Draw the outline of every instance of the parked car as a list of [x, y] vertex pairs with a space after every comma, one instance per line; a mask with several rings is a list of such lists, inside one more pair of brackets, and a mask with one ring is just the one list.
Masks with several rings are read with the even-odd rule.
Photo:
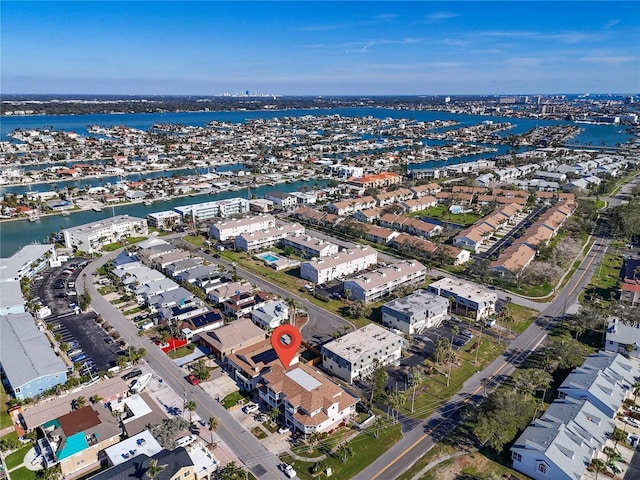
[[283, 426], [279, 428], [278, 431], [279, 434], [286, 434], [290, 433], [290, 428], [286, 426]]
[[192, 385], [196, 386], [199, 385], [199, 379], [193, 375], [191, 374], [190, 374], [185, 377], [188, 382]]
[[87, 358], [86, 354], [83, 353], [75, 357], [71, 358], [71, 361], [74, 363], [79, 362], [84, 359]]
[[623, 416], [622, 421], [628, 424], [637, 428], [640, 428], [640, 421], [634, 419], [630, 417], [624, 417]]
[[137, 370], [133, 370], [127, 373], [121, 377], [124, 380], [129, 380], [142, 374], [142, 371], [138, 369]]
[[254, 404], [249, 404], [244, 407], [243, 410], [245, 413], [249, 414], [257, 412], [259, 409], [258, 405]]
[[284, 463], [280, 465], [281, 469], [288, 478], [293, 478], [297, 476], [297, 474], [293, 467], [288, 464]]

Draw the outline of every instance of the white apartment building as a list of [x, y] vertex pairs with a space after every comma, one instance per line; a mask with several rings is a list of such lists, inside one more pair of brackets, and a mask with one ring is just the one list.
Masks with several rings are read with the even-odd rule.
[[495, 313], [496, 305], [498, 298], [496, 293], [473, 283], [458, 279], [444, 278], [432, 283], [428, 287], [429, 291], [453, 301], [454, 309], [464, 308], [465, 314], [477, 320], [486, 318]]
[[447, 317], [449, 306], [449, 302], [446, 298], [439, 296], [424, 289], [420, 289], [409, 295], [392, 301], [387, 303], [382, 306], [382, 324], [388, 327], [397, 329], [409, 334], [420, 334], [426, 329], [433, 328], [439, 326]]
[[284, 239], [287, 235], [296, 234], [303, 234], [305, 230], [300, 224], [294, 223], [263, 230], [244, 233], [236, 237], [235, 245], [237, 249], [247, 252], [253, 251], [272, 246]]
[[321, 257], [338, 254], [339, 249], [338, 245], [326, 241], [309, 235], [298, 233], [300, 234], [290, 234], [284, 237], [282, 243], [284, 247], [291, 247], [298, 251], [302, 255], [308, 258], [317, 257]]
[[156, 212], [147, 215], [147, 219], [149, 226], [160, 229], [166, 229], [181, 223], [182, 219], [181, 215], [177, 212], [172, 210]]
[[372, 372], [376, 364], [386, 365], [400, 360], [404, 339], [400, 336], [376, 324], [373, 323], [345, 335], [322, 346], [322, 366], [328, 372], [350, 383], [359, 378], [364, 378]]
[[249, 201], [242, 198], [233, 198], [229, 199], [175, 207], [174, 210], [182, 216], [183, 220], [186, 216], [190, 215], [193, 220], [197, 221], [220, 217], [224, 218], [229, 216], [247, 213], [250, 209]]
[[331, 280], [353, 274], [366, 269], [370, 266], [377, 263], [377, 251], [371, 247], [365, 246], [358, 246], [351, 249], [345, 249], [332, 256], [316, 258], [301, 264], [301, 277], [317, 284], [321, 284]]
[[126, 215], [117, 216], [78, 226], [68, 228], [63, 230], [66, 248], [72, 248], [89, 253], [94, 253], [100, 251], [104, 245], [117, 242], [130, 237], [141, 237], [148, 236], [148, 225], [146, 219], [139, 218]]
[[257, 216], [248, 216], [244, 218], [228, 220], [217, 222], [210, 226], [209, 235], [219, 241], [225, 241], [236, 237], [242, 234], [264, 230], [275, 227], [275, 218], [271, 215], [259, 215]]
[[371, 272], [367, 272], [344, 282], [344, 291], [351, 290], [351, 299], [363, 301], [367, 303], [375, 301], [388, 295], [398, 288], [405, 286], [423, 286], [426, 276], [426, 267], [416, 260], [405, 260], [376, 270]]

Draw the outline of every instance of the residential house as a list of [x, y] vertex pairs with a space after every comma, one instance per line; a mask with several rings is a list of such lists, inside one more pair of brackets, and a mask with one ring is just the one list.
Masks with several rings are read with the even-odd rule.
[[268, 372], [264, 373], [258, 387], [260, 401], [266, 405], [267, 409], [278, 408], [283, 416], [285, 424], [291, 427], [292, 431], [308, 435], [314, 433], [320, 434], [336, 429], [339, 425], [348, 423], [355, 416], [358, 399], [322, 375], [315, 369], [305, 364], [298, 363], [286, 370], [277, 361]]
[[270, 296], [265, 292], [259, 291], [261, 292], [247, 292], [233, 295], [223, 302], [222, 307], [223, 312], [226, 316], [234, 318], [239, 318], [250, 315], [253, 310], [265, 304], [269, 300]]
[[491, 263], [489, 268], [500, 276], [507, 278], [516, 278], [526, 269], [536, 256], [536, 250], [532, 247], [525, 243], [518, 243], [509, 246], [501, 253], [496, 260]]
[[277, 299], [272, 299], [261, 304], [250, 312], [252, 321], [258, 326], [266, 330], [272, 330], [283, 324], [288, 322], [289, 318], [289, 309], [287, 305], [284, 301]]
[[339, 249], [338, 245], [332, 243], [325, 240], [310, 236], [303, 233], [289, 233], [282, 240], [282, 245], [284, 248], [289, 247], [293, 248], [301, 255], [307, 258], [321, 257], [338, 254]]
[[265, 331], [257, 326], [249, 319], [239, 319], [214, 330], [205, 332], [199, 335], [197, 342], [200, 345], [210, 348], [212, 352], [217, 358], [222, 359], [227, 355], [238, 351], [260, 342], [265, 339]]
[[605, 346], [606, 351], [617, 353], [635, 358], [640, 358], [640, 323], [636, 323], [629, 325], [622, 322], [618, 317], [610, 317], [606, 333]]

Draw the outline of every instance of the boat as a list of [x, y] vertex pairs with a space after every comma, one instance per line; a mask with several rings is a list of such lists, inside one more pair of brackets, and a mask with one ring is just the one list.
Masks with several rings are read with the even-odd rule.
[[137, 379], [131, 387], [130, 390], [132, 394], [140, 393], [147, 386], [150, 381], [152, 377], [152, 373], [146, 373]]
[[40, 218], [38, 214], [33, 214], [28, 217], [28, 221], [31, 222], [36, 222], [40, 220]]
[[65, 210], [61, 212], [61, 215], [64, 216], [70, 216], [70, 212], [66, 210]]
[[143, 202], [145, 206], [151, 206], [153, 204], [153, 200], [147, 200]]
[[101, 212], [103, 209], [102, 207], [96, 206], [92, 208], [94, 209], [93, 210], [97, 212]]

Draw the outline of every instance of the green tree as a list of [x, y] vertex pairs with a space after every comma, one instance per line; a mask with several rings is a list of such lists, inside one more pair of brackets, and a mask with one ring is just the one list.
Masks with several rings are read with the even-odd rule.
[[515, 371], [511, 378], [515, 390], [524, 395], [531, 395], [538, 390], [542, 390], [546, 391], [551, 385], [553, 378], [549, 373], [544, 370], [535, 368], [529, 368], [527, 369], [519, 369]]
[[35, 476], [36, 480], [58, 480], [62, 478], [61, 470], [59, 465], [48, 468], [43, 469], [36, 472]]
[[520, 431], [525, 428], [533, 416], [536, 408], [536, 402], [530, 396], [523, 396], [507, 388], [498, 388], [473, 413], [467, 422], [470, 429], [480, 444], [485, 444], [497, 452], [502, 451], [503, 447], [513, 440]]
[[336, 452], [339, 457], [343, 463], [346, 463], [350, 457], [354, 456], [354, 451], [352, 446], [350, 442], [343, 442], [338, 448]]
[[271, 422], [272, 423], [276, 423], [276, 421], [279, 415], [280, 415], [280, 411], [279, 408], [275, 407], [274, 407], [270, 409], [267, 414]]
[[598, 479], [599, 472], [600, 473], [606, 472], [607, 468], [607, 464], [602, 460], [597, 458], [592, 460], [589, 466], [590, 469], [596, 473], [596, 480]]
[[307, 438], [307, 442], [309, 446], [309, 452], [312, 452], [314, 447], [319, 442], [321, 438], [319, 434], [316, 432], [310, 434]]
[[166, 465], [159, 465], [157, 459], [151, 459], [147, 468], [145, 474], [150, 480], [154, 480], [161, 472], [165, 470]]
[[192, 421], [192, 415], [195, 410], [196, 410], [197, 406], [196, 402], [193, 400], [187, 400], [189, 401], [185, 402], [184, 408], [188, 411], [189, 411], [189, 422], [191, 425]]
[[83, 396], [79, 396], [74, 402], [74, 406], [75, 410], [78, 410], [82, 408], [86, 405], [86, 398]]
[[245, 480], [246, 473], [244, 469], [235, 463], [235, 461], [232, 461], [226, 465], [226, 466], [219, 470], [218, 477], [221, 480]]
[[217, 430], [218, 426], [218, 422], [216, 418], [212, 416], [211, 416], [208, 421], [208, 428], [210, 431], [211, 436], [211, 440], [210, 443], [213, 444], [213, 433]]

